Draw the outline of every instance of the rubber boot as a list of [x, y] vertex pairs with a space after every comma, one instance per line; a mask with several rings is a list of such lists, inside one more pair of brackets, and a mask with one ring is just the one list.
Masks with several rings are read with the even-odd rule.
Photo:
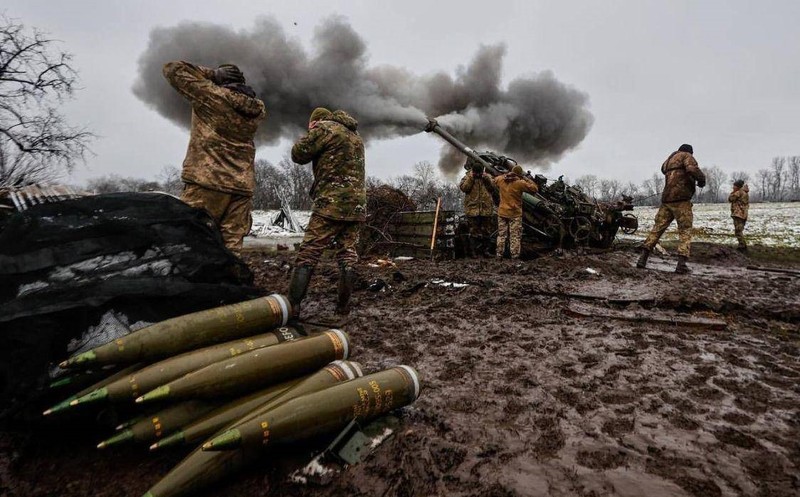
[[349, 302], [352, 294], [356, 278], [356, 273], [354, 268], [349, 266], [342, 266], [340, 269], [340, 273], [338, 285], [338, 293], [336, 310], [335, 311], [337, 315], [347, 316], [350, 312], [350, 306]]
[[687, 257], [679, 255], [678, 258], [678, 262], [676, 267], [675, 272], [679, 274], [689, 274], [693, 271], [687, 266]]
[[651, 251], [645, 248], [641, 248], [641, 253], [638, 260], [636, 264], [636, 267], [642, 269], [646, 268], [646, 265], [651, 252]]
[[314, 271], [313, 267], [305, 265], [294, 267], [291, 277], [288, 292], [288, 298], [292, 306], [292, 314], [288, 324], [297, 328], [302, 331], [302, 327], [299, 323], [301, 308], [301, 301], [305, 298], [311, 277]]

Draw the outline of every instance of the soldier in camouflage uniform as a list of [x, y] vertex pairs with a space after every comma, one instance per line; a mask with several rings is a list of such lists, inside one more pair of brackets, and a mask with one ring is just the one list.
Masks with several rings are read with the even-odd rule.
[[503, 257], [507, 238], [509, 242], [509, 248], [512, 259], [518, 259], [521, 254], [522, 220], [522, 195], [526, 192], [532, 194], [538, 192], [538, 185], [524, 177], [524, 172], [521, 166], [515, 165], [510, 172], [493, 178], [493, 182], [499, 191], [500, 201], [497, 211], [498, 234], [497, 238], [496, 257], [499, 259]]
[[492, 181], [492, 176], [485, 172], [482, 165], [469, 159], [466, 165], [469, 169], [459, 183], [460, 190], [465, 193], [464, 202], [464, 210], [469, 226], [469, 251], [472, 258], [481, 255], [490, 256], [490, 238], [494, 228], [494, 201], [495, 187]]
[[733, 183], [733, 190], [728, 199], [731, 205], [731, 215], [734, 225], [735, 235], [738, 241], [738, 251], [747, 252], [747, 244], [743, 233], [748, 216], [749, 204], [749, 188], [743, 180], [739, 179]]
[[180, 198], [190, 206], [206, 210], [219, 225], [226, 247], [238, 254], [251, 224], [252, 199], [255, 183], [253, 162], [255, 154], [254, 136], [259, 125], [266, 115], [264, 104], [246, 84], [244, 76], [236, 66], [227, 64], [214, 69], [179, 61], [167, 63], [163, 69], [164, 76], [175, 89], [192, 104], [191, 134], [181, 176], [185, 188]]
[[357, 131], [357, 121], [343, 110], [332, 112], [324, 108], [317, 108], [311, 114], [308, 134], [295, 143], [292, 149], [292, 160], [299, 164], [313, 163], [314, 181], [310, 193], [313, 203], [312, 214], [301, 246], [298, 251], [289, 289], [289, 298], [294, 308], [295, 318], [299, 317], [301, 301], [305, 296], [312, 273], [324, 250], [334, 242], [339, 242], [336, 257], [340, 270], [336, 314], [345, 315], [349, 313], [349, 301], [355, 280], [355, 264], [359, 261], [356, 249], [360, 229], [366, 217], [365, 161], [364, 145]]
[[679, 149], [671, 154], [662, 165], [661, 170], [665, 177], [665, 185], [662, 194], [662, 203], [656, 215], [653, 228], [643, 244], [641, 254], [637, 264], [637, 268], [645, 268], [650, 254], [664, 232], [673, 220], [677, 221], [678, 231], [680, 240], [678, 248], [678, 261], [675, 272], [685, 274], [691, 272], [686, 263], [690, 254], [691, 234], [693, 219], [692, 204], [691, 200], [695, 192], [695, 184], [701, 188], [705, 186], [705, 177], [693, 155], [692, 145], [682, 144]]

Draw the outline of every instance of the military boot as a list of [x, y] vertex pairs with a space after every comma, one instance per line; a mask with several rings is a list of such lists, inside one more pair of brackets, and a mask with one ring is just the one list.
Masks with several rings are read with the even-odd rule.
[[337, 304], [335, 312], [339, 315], [345, 316], [350, 313], [350, 306], [349, 302], [354, 286], [356, 278], [356, 273], [354, 268], [349, 266], [340, 266], [340, 275], [338, 285], [338, 291]]
[[636, 267], [641, 269], [646, 268], [646, 265], [651, 252], [651, 251], [643, 247], [641, 250], [641, 253], [638, 260], [636, 264]]
[[288, 298], [292, 306], [292, 315], [290, 319], [290, 323], [296, 326], [300, 316], [300, 308], [302, 300], [305, 298], [311, 277], [314, 270], [312, 266], [304, 265], [293, 268], [288, 291]]
[[693, 271], [687, 266], [687, 256], [683, 256], [679, 255], [678, 258], [678, 262], [676, 267], [675, 272], [679, 274], [689, 274]]

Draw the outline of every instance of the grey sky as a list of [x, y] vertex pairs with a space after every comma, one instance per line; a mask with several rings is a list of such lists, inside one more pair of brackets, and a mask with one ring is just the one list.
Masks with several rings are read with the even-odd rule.
[[[418, 74], [454, 70], [457, 65], [468, 63], [480, 44], [504, 42], [507, 46], [503, 81], [549, 69], [559, 80], [589, 94], [595, 124], [582, 144], [550, 169], [547, 175], [564, 174], [572, 178], [588, 173], [637, 183], [655, 173], [666, 155], [684, 141], [693, 144], [701, 166], [717, 165], [728, 171], [765, 168], [774, 155], [799, 155], [800, 83], [800, 3], [794, 0], [761, 2], [735, 1], [538, 1], [444, 2], [316, 1], [276, 2], [232, 0], [221, 2], [179, 1], [68, 1], [9, 0], [3, 7], [7, 15], [49, 32], [74, 54], [83, 89], [65, 111], [74, 124], [84, 124], [101, 136], [92, 147], [96, 154], [72, 176], [74, 182], [109, 173], [154, 178], [164, 165], [181, 165], [189, 134], [145, 106], [130, 90], [137, 73], [137, 60], [146, 47], [153, 26], [171, 26], [183, 20], [212, 22], [248, 30], [257, 16], [272, 15], [307, 47], [316, 24], [333, 14], [344, 16], [369, 45], [370, 63], [403, 66]], [[441, 140], [425, 133], [412, 137], [371, 143], [367, 153], [368, 174], [384, 177], [407, 173], [417, 160], [437, 161]], [[276, 162], [289, 143], [276, 147], [259, 149], [258, 156]]]

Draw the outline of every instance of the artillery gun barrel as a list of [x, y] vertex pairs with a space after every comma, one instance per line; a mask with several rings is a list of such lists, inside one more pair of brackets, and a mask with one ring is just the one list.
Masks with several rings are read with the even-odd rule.
[[432, 132], [437, 134], [464, 154], [481, 164], [491, 175], [496, 176], [502, 173], [490, 164], [479, 156], [475, 151], [458, 140], [445, 130], [439, 124], [436, 119], [428, 118], [428, 124], [425, 128], [425, 132]]

